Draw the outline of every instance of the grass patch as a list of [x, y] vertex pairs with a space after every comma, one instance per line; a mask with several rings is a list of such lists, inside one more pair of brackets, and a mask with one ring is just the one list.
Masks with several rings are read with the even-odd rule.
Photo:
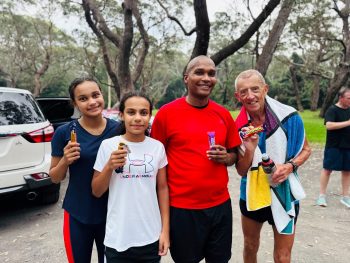
[[317, 111], [313, 112], [309, 110], [306, 110], [300, 114], [303, 120], [305, 128], [307, 138], [310, 143], [318, 143], [325, 144], [326, 138], [326, 129], [324, 123], [324, 119], [320, 117], [319, 116], [319, 111]]
[[[299, 113], [303, 120], [307, 138], [310, 143], [326, 144], [325, 143], [326, 135], [326, 131], [324, 123], [324, 119], [319, 117], [319, 111], [313, 112], [309, 110], [305, 110], [304, 112]], [[230, 111], [230, 112], [234, 119], [236, 118], [239, 112], [240, 111]]]

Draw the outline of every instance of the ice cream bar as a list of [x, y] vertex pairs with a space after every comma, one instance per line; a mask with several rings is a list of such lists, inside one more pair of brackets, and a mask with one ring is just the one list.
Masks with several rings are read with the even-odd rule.
[[240, 133], [239, 133], [242, 139], [245, 139], [261, 132], [265, 130], [264, 129], [263, 126], [260, 126], [256, 127], [246, 131], [240, 131]]
[[72, 129], [71, 132], [70, 137], [70, 141], [73, 142], [77, 142], [77, 138], [76, 133], [74, 129]]
[[209, 132], [207, 132], [208, 136], [209, 147], [211, 148], [212, 147], [215, 145], [215, 132], [213, 131]]

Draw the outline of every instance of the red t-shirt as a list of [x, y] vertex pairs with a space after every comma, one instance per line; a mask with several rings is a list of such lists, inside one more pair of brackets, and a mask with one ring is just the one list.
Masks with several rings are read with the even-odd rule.
[[151, 136], [164, 144], [166, 150], [168, 161], [167, 172], [170, 195], [170, 205], [178, 208], [197, 209], [209, 208], [220, 204], [226, 201], [229, 197], [227, 185], [228, 183], [228, 174], [226, 165], [215, 162], [208, 159], [206, 152], [209, 148], [208, 136], [207, 132], [215, 131], [215, 144], [221, 145], [229, 149], [235, 148], [241, 143], [235, 123], [228, 110], [216, 103], [210, 100], [208, 105], [204, 108], [196, 108], [188, 104], [184, 98], [181, 98], [163, 106], [157, 113], [153, 122]]

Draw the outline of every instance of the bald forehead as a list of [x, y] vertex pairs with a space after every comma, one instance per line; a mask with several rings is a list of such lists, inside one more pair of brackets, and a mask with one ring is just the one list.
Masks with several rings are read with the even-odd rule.
[[203, 65], [210, 65], [214, 67], [215, 69], [215, 63], [209, 57], [202, 55], [194, 58], [188, 63], [186, 69], [185, 74], [187, 74], [194, 68]]

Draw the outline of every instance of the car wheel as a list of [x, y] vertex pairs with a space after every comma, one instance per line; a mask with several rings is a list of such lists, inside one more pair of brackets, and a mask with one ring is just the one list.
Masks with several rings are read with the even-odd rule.
[[45, 188], [40, 191], [40, 195], [38, 199], [38, 202], [41, 204], [51, 204], [55, 203], [59, 200], [60, 188], [60, 184], [53, 184]]

